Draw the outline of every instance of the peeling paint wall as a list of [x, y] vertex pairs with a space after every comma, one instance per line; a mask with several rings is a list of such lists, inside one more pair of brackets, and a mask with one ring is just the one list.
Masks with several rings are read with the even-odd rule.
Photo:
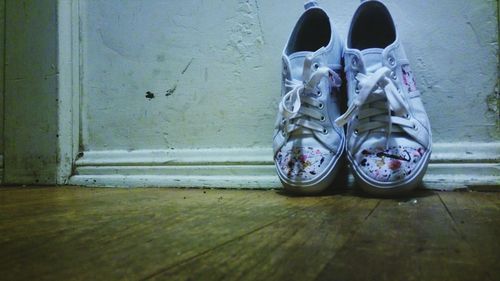
[[[93, 0], [81, 1], [82, 37], [82, 145], [85, 150], [254, 147], [269, 147], [280, 91], [280, 57], [283, 45], [302, 10], [303, 1], [248, 1], [196, 0], [174, 1]], [[498, 108], [492, 107], [498, 98], [498, 35], [497, 0], [458, 0], [426, 1], [394, 0], [386, 1], [399, 27], [400, 34], [416, 74], [417, 83], [423, 94], [436, 142], [481, 142], [498, 141]], [[350, 19], [359, 1], [336, 1], [319, 1], [331, 14], [343, 38], [346, 37]]]

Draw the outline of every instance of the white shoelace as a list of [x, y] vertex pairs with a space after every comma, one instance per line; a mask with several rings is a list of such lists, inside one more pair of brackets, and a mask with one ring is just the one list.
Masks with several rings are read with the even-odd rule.
[[[358, 73], [355, 78], [359, 83], [359, 91], [356, 98], [351, 104], [346, 112], [335, 120], [337, 126], [342, 126], [354, 118], [359, 120], [358, 126], [354, 129], [356, 134], [376, 129], [385, 128], [387, 133], [387, 141], [392, 132], [403, 132], [402, 127], [407, 127], [414, 128], [414, 123], [409, 120], [408, 110], [408, 106], [402, 95], [397, 88], [391, 78], [391, 69], [377, 65], [375, 70], [368, 69], [368, 74]], [[371, 95], [370, 102], [367, 101]], [[394, 111], [394, 116], [390, 113]], [[392, 125], [399, 125], [395, 127]]]
[[[282, 132], [287, 135], [299, 129], [307, 129], [320, 132], [327, 134], [326, 130], [318, 121], [322, 122], [326, 118], [322, 113], [318, 111], [324, 108], [325, 104], [317, 100], [314, 95], [319, 96], [322, 94], [318, 86], [322, 78], [327, 77], [331, 80], [332, 87], [341, 87], [341, 80], [337, 73], [327, 67], [323, 66], [315, 65], [315, 70], [310, 74], [311, 62], [311, 58], [306, 58], [304, 65], [304, 77], [309, 77], [308, 81], [290, 80], [286, 79], [286, 87], [292, 88], [288, 93], [284, 95], [279, 105], [279, 111], [282, 118], [281, 122], [282, 128]], [[304, 95], [309, 92], [311, 95]]]

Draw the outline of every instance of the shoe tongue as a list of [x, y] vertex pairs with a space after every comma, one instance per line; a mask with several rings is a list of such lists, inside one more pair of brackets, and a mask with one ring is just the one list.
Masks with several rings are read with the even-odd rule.
[[303, 74], [304, 62], [307, 56], [314, 54], [313, 52], [303, 51], [302, 52], [298, 52], [294, 53], [289, 56], [290, 66], [291, 78], [296, 80], [303, 81]]
[[382, 66], [383, 57], [382, 52], [383, 54], [383, 49], [379, 48], [368, 48], [370, 49], [365, 49], [361, 51], [365, 68], [367, 71], [371, 68], [377, 68]]

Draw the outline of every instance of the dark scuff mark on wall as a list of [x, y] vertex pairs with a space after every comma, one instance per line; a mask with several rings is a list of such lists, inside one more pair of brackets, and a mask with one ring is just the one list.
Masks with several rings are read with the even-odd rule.
[[500, 112], [500, 80], [497, 80], [497, 83], [494, 88], [493, 92], [489, 94], [486, 98], [486, 102], [487, 106], [489, 112], [492, 112], [496, 114], [498, 119]]
[[498, 81], [500, 80], [497, 80], [497, 84], [494, 89], [493, 93], [489, 94], [486, 98], [487, 112], [488, 116], [490, 114], [494, 115], [495, 121], [495, 129], [489, 134], [494, 138], [498, 138], [500, 135], [500, 91], [499, 87], [500, 83]]
[[156, 56], [156, 61], [159, 62], [164, 62], [166, 59], [164, 54], [160, 54]]
[[259, 29], [262, 37], [262, 40], [264, 40], [264, 34], [262, 26], [262, 22], [260, 14], [260, 10], [258, 2], [258, 0], [254, 0], [258, 22]]
[[171, 95], [176, 91], [177, 86], [176, 83], [173, 87], [167, 90], [165, 96], [167, 96], [167, 97]]
[[155, 98], [155, 94], [149, 91], [147, 91], [145, 97], [150, 100], [154, 98]]
[[182, 71], [181, 74], [183, 75], [188, 69], [192, 63], [194, 59], [195, 58], [191, 58], [191, 59], [186, 66]]
[[[166, 97], [170, 96], [170, 95], [174, 94], [177, 88], [177, 84], [174, 84], [174, 86], [166, 91], [167, 92], [164, 92]], [[156, 94], [150, 91], [147, 91], [145, 97], [150, 100], [151, 100], [156, 97], [155, 96]], [[162, 93], [161, 91], [160, 94]]]

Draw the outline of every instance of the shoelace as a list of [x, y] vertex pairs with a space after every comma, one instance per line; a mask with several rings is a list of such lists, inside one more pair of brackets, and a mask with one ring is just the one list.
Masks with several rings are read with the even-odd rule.
[[[316, 121], [324, 121], [326, 117], [316, 109], [323, 109], [325, 105], [312, 96], [315, 91], [321, 94], [317, 87], [323, 77], [328, 77], [332, 82], [332, 87], [341, 87], [341, 80], [337, 73], [327, 67], [316, 65], [314, 66], [315, 70], [309, 75], [308, 74], [312, 62], [310, 58], [305, 58], [304, 67], [305, 77], [309, 76], [308, 81], [290, 80], [287, 79], [285, 85], [292, 88], [288, 93], [284, 95], [279, 105], [279, 112], [282, 117], [281, 124], [283, 127], [282, 132], [287, 135], [301, 128], [305, 128], [310, 130], [327, 133], [326, 129]], [[307, 93], [312, 93], [312, 95], [304, 95]], [[309, 106], [301, 106], [306, 103]]]
[[[346, 112], [335, 120], [337, 126], [342, 126], [354, 118], [359, 119], [359, 124], [355, 130], [356, 134], [372, 130], [383, 128], [387, 128], [387, 132], [386, 145], [391, 133], [403, 131], [401, 127], [406, 127], [415, 128], [414, 123], [409, 120], [408, 109], [408, 105], [399, 91], [391, 78], [391, 70], [386, 67], [375, 66], [376, 70], [371, 72], [368, 68], [368, 74], [358, 73], [355, 78], [358, 82], [359, 90], [357, 97], [351, 104]], [[399, 127], [393, 127], [394, 124], [399, 125]], [[371, 97], [369, 102], [368, 97]]]

